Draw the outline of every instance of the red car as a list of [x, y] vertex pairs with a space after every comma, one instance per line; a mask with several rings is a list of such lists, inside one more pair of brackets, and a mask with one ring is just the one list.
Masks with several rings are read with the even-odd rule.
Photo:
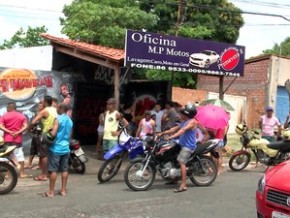
[[272, 168], [265, 172], [264, 176], [259, 180], [258, 184], [258, 188], [256, 192], [256, 198], [257, 218], [290, 218], [290, 161], [286, 161]]

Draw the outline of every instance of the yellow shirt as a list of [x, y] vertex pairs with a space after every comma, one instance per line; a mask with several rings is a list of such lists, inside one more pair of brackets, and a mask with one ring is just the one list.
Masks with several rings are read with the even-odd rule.
[[41, 120], [42, 126], [42, 133], [49, 132], [47, 131], [53, 127], [54, 120], [57, 116], [57, 113], [56, 108], [52, 107], [46, 107], [45, 110], [47, 110], [49, 114], [50, 115], [46, 118], [44, 118]]
[[118, 138], [118, 136], [114, 136], [113, 137], [112, 132], [116, 132], [118, 130], [118, 126], [119, 122], [116, 118], [118, 111], [115, 111], [111, 113], [108, 111], [107, 111], [105, 116], [104, 131], [104, 135], [103, 139], [108, 140], [117, 140]]

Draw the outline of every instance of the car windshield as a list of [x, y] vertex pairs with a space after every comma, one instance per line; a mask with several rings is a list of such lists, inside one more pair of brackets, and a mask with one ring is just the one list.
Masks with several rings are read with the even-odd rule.
[[201, 52], [200, 53], [208, 55], [211, 55], [213, 53], [210, 51], [206, 50]]

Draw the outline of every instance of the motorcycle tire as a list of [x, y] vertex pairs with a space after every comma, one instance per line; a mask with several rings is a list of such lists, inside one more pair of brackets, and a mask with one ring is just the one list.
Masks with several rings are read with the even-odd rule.
[[[127, 167], [124, 173], [124, 179], [126, 184], [131, 190], [136, 191], [145, 191], [149, 189], [152, 185], [155, 179], [156, 170], [149, 164], [146, 169], [142, 177], [137, 175], [138, 172], [140, 171], [144, 164], [142, 160], [136, 160], [138, 161], [131, 162]], [[136, 180], [132, 180], [131, 177], [135, 175], [137, 180], [139, 178], [139, 182], [143, 182], [151, 173], [151, 176], [149, 180], [143, 185], [140, 185], [140, 183], [134, 184], [134, 183]], [[136, 172], [131, 174], [131, 170], [136, 170]]]
[[81, 162], [77, 157], [74, 157], [72, 161], [72, 165], [75, 172], [79, 174], [84, 174], [86, 170], [86, 166], [85, 163]]
[[[16, 171], [14, 167], [9, 164], [4, 162], [0, 162], [0, 195], [2, 195], [6, 194], [10, 192], [14, 189], [17, 184], [18, 180], [18, 176]], [[7, 186], [8, 187], [2, 187], [5, 182], [5, 180], [11, 180]]]
[[[240, 171], [246, 168], [250, 162], [251, 158], [251, 155], [248, 153], [241, 153], [237, 155], [233, 155], [230, 159], [229, 162], [229, 166], [231, 170], [236, 171]], [[241, 159], [242, 157], [240, 156], [244, 156], [245, 158], [246, 159]], [[239, 167], [235, 166], [235, 163], [239, 165], [237, 166], [241, 166]]]
[[[217, 167], [215, 161], [210, 157], [206, 156], [202, 156], [201, 158], [200, 156], [200, 161], [203, 166], [203, 169], [200, 165], [200, 163], [197, 171], [192, 173], [192, 174], [190, 177], [191, 182], [197, 186], [208, 186], [212, 184], [215, 180], [217, 176]], [[204, 178], [204, 176], [209, 174], [209, 173], [211, 174], [209, 178], [204, 181], [201, 181], [198, 177]]]
[[[114, 158], [107, 160], [104, 162], [99, 170], [98, 175], [98, 179], [100, 183], [104, 183], [110, 181], [118, 172], [122, 164], [123, 158], [121, 154], [117, 155]], [[106, 173], [106, 170], [109, 170], [109, 173], [105, 176], [107, 177], [103, 177], [104, 173]], [[113, 164], [113, 168], [110, 168], [110, 164]], [[118, 161], [115, 163], [114, 165], [114, 161]]]

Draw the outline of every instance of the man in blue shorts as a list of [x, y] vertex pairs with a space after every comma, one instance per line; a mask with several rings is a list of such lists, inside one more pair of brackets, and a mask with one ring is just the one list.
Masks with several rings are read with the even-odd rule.
[[179, 137], [179, 143], [181, 147], [181, 150], [179, 154], [177, 159], [180, 164], [181, 174], [181, 185], [175, 190], [174, 191], [175, 193], [182, 192], [187, 190], [186, 178], [187, 174], [186, 164], [190, 158], [192, 154], [196, 148], [196, 131], [198, 124], [197, 120], [194, 118], [197, 113], [195, 106], [191, 105], [192, 106], [187, 106], [182, 110], [180, 111], [182, 123], [178, 126], [172, 128], [162, 133], [164, 134], [168, 134], [170, 135], [168, 139], [170, 140]]
[[66, 104], [62, 103], [58, 105], [57, 110], [58, 114], [57, 119], [55, 119], [53, 127], [51, 131], [51, 136], [55, 138], [53, 144], [49, 146], [48, 161], [48, 171], [50, 175], [49, 178], [49, 191], [45, 192], [43, 196], [48, 197], [54, 197], [55, 192], [54, 189], [57, 176], [57, 172], [61, 172], [61, 177], [62, 185], [61, 190], [57, 193], [65, 197], [66, 193], [66, 187], [68, 176], [68, 162], [70, 154], [69, 141], [70, 141], [72, 126], [73, 128], [73, 122], [67, 114], [68, 108]]

